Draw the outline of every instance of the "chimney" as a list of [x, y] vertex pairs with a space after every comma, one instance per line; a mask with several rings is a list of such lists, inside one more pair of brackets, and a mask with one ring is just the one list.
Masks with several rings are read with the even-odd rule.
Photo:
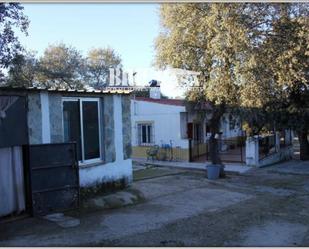
[[150, 90], [149, 94], [150, 98], [155, 99], [160, 99], [161, 97], [160, 86], [156, 87], [151, 87]]
[[161, 98], [161, 94], [159, 81], [155, 80], [151, 80], [149, 83], [150, 86], [149, 97], [153, 99], [159, 99]]

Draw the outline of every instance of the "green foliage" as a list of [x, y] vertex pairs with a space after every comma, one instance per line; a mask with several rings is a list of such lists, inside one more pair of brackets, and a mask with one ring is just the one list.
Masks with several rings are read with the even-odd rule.
[[50, 87], [70, 88], [74, 89], [82, 88], [83, 84], [83, 77], [85, 70], [85, 62], [80, 52], [74, 48], [61, 43], [54, 45], [50, 45], [45, 51], [43, 55], [39, 60], [39, 68], [38, 81], [45, 86]]
[[[161, 21], [161, 25], [162, 29], [156, 43], [157, 55], [156, 59], [159, 67], [171, 66], [177, 68], [199, 72], [199, 77], [200, 88], [194, 88], [187, 93], [187, 99], [191, 101], [200, 102], [211, 101], [212, 113], [209, 124], [212, 135], [211, 136], [210, 156], [213, 163], [221, 163], [218, 157], [216, 139], [214, 139], [215, 134], [219, 132], [220, 126], [220, 121], [228, 106], [235, 106], [240, 104], [240, 99], [239, 97], [243, 80], [243, 76], [247, 69], [248, 61], [250, 60], [249, 53], [252, 45], [250, 39], [249, 32], [253, 33], [258, 31], [259, 25], [255, 28], [251, 23], [250, 15], [255, 15], [254, 8], [248, 4], [231, 4], [194, 3], [190, 4], [163, 4], [160, 9]], [[259, 17], [256, 13], [255, 17], [258, 21]]]
[[80, 89], [88, 85], [98, 89], [105, 86], [108, 81], [109, 69], [111, 67], [121, 66], [121, 58], [110, 48], [103, 49], [99, 48], [90, 50], [88, 54], [87, 59], [82, 56], [81, 52], [73, 47], [60, 43], [58, 44], [51, 45], [45, 49], [43, 56], [37, 58], [35, 53], [25, 51], [24, 53], [16, 54], [11, 63], [6, 81], [6, 85], [23, 87], [36, 86], [63, 88]]
[[[170, 4], [162, 5], [160, 10], [161, 18], [161, 25], [162, 29], [156, 42], [157, 56], [157, 64], [161, 67], [169, 66], [200, 72], [199, 81], [202, 88], [193, 90], [193, 95], [197, 95], [197, 99], [203, 97], [217, 104], [239, 105], [241, 89], [248, 79], [247, 79], [255, 63], [253, 55], [256, 49], [256, 45], [262, 34], [265, 23], [262, 19], [269, 15], [270, 9], [268, 5], [254, 4], [229, 4], [195, 3], [193, 4]], [[191, 91], [189, 94], [193, 97]]]
[[34, 85], [35, 81], [37, 81], [37, 76], [39, 72], [39, 68], [38, 61], [35, 56], [35, 52], [27, 52], [23, 54], [17, 54], [12, 60], [11, 65], [9, 68], [8, 74], [7, 85], [18, 87], [30, 87]]
[[[267, 3], [259, 4], [193, 3], [195, 4], [163, 4], [160, 9], [161, 21], [161, 32], [156, 42], [157, 56], [157, 64], [161, 67], [170, 66], [200, 72], [199, 80], [201, 87], [188, 92], [187, 97], [191, 100], [200, 101], [204, 99], [212, 102], [217, 105], [222, 103], [231, 106], [241, 106], [246, 108], [261, 108], [260, 112], [256, 109], [252, 112], [245, 111], [249, 117], [255, 116], [248, 123], [258, 126], [258, 130], [268, 122], [273, 121], [270, 114], [274, 112], [273, 103], [291, 102], [290, 92], [296, 85], [305, 83], [308, 90], [308, 41], [309, 37], [308, 30], [308, 4], [271, 4]], [[305, 103], [303, 107], [307, 108]]]
[[268, 52], [268, 59], [272, 58], [273, 62], [268, 64], [273, 74], [273, 79], [280, 93], [276, 96], [275, 101], [278, 103], [276, 108], [279, 109], [281, 114], [277, 120], [280, 125], [285, 125], [291, 127], [297, 131], [309, 132], [309, 45], [309, 22], [308, 7], [300, 9], [306, 12], [305, 16], [302, 12], [293, 13], [293, 8], [289, 5], [283, 5], [280, 10], [280, 16], [274, 24], [274, 28], [272, 36], [265, 42], [265, 46]]
[[109, 48], [97, 48], [93, 49], [88, 52], [86, 67], [86, 79], [89, 85], [93, 86], [95, 88], [99, 88], [103, 87], [107, 85], [109, 80], [109, 70], [110, 68], [114, 68], [121, 67], [121, 59], [119, 55], [111, 48], [107, 47]]
[[15, 34], [15, 28], [17, 28], [23, 33], [27, 34], [27, 29], [29, 24], [29, 20], [23, 13], [23, 8], [20, 4], [16, 3], [0, 3], [0, 79], [3, 78], [3, 73], [1, 69], [6, 68], [10, 65], [11, 61], [16, 53], [22, 52], [22, 47]]
[[309, 130], [308, 114], [309, 110], [309, 86], [308, 82], [309, 74], [309, 8], [307, 3], [288, 3], [284, 4], [268, 3], [193, 3], [191, 4], [163, 4], [160, 9], [161, 25], [161, 31], [156, 42], [157, 55], [156, 60], [159, 67], [170, 66], [199, 72], [200, 88], [191, 89], [187, 94], [188, 99], [196, 102], [211, 101], [213, 108], [213, 117], [210, 123], [212, 132], [217, 132], [218, 125], [216, 121], [222, 112], [226, 111], [226, 107], [240, 111], [245, 122], [244, 126], [249, 134], [256, 134], [264, 130], [271, 130], [275, 127], [291, 127], [295, 130], [308, 134]]
[[271, 16], [267, 18], [270, 20], [267, 28], [260, 33], [259, 41], [259, 45], [251, 55], [254, 61], [247, 76], [247, 82], [242, 89], [240, 96], [242, 105], [250, 108], [259, 106], [261, 115], [258, 123], [254, 125], [255, 127], [273, 124], [277, 129], [287, 128], [291, 128], [297, 131], [303, 131], [308, 132], [308, 110], [309, 105], [308, 90], [309, 52], [308, 47], [309, 41], [308, 8], [308, 4], [267, 4], [268, 8], [272, 9]]

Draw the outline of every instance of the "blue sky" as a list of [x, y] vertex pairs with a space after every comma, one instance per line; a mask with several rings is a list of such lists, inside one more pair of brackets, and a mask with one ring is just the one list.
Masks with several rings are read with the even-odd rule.
[[129, 3], [125, 4], [121, 3], [113, 4], [88, 4], [84, 3], [78, 4], [42, 4], [23, 4], [24, 8], [24, 13], [29, 17], [30, 21], [28, 32], [28, 36], [19, 33], [19, 37], [22, 44], [26, 49], [37, 51], [39, 56], [43, 53], [46, 47], [50, 44], [61, 42], [75, 47], [85, 55], [89, 49], [96, 47], [104, 47], [109, 46], [115, 49], [122, 58], [125, 71], [132, 75], [133, 72], [137, 72], [136, 79], [136, 83], [143, 86], [148, 84], [149, 80], [156, 79], [161, 81], [161, 91], [166, 95], [170, 97], [175, 97], [183, 95], [183, 90], [178, 88], [176, 80], [174, 75], [168, 71], [160, 71], [152, 67], [155, 53], [154, 46], [154, 41], [159, 32], [159, 4], [139, 4]]
[[90, 49], [94, 47], [102, 47], [111, 46], [119, 53], [123, 60], [123, 64], [126, 68], [145, 67], [151, 67], [154, 57], [154, 41], [159, 31], [159, 25], [158, 4], [119, 4], [22, 4], [25, 7], [24, 12], [29, 18], [31, 22], [28, 30], [29, 36], [20, 35], [20, 41], [27, 49], [36, 50], [40, 55], [48, 45], [58, 42], [63, 42], [71, 45], [75, 47], [85, 54]]

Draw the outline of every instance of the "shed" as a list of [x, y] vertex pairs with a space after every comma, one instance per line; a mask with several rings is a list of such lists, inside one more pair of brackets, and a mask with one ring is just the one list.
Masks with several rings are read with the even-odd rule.
[[0, 87], [0, 194], [1, 198], [0, 207], [0, 217], [30, 209], [35, 212], [44, 213], [54, 209], [77, 205], [80, 188], [91, 188], [104, 187], [114, 182], [120, 182], [127, 186], [132, 180], [131, 141], [130, 92], [124, 89], [110, 90], [79, 90], [43, 88], [18, 88]]

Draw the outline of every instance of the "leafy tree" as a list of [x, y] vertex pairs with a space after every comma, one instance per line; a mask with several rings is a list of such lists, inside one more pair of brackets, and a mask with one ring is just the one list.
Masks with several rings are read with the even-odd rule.
[[29, 24], [29, 20], [27, 18], [23, 13], [23, 8], [20, 4], [16, 3], [0, 3], [0, 78], [3, 78], [3, 69], [8, 67], [11, 61], [16, 53], [21, 51], [22, 48], [14, 32], [14, 28], [19, 28], [23, 33], [27, 34], [27, 29]]
[[276, 105], [272, 105], [272, 112], [279, 112], [276, 119], [278, 126], [285, 127], [289, 127], [296, 131], [299, 139], [300, 147], [300, 158], [303, 160], [309, 160], [309, 143], [308, 139], [309, 131], [309, 4], [281, 4], [277, 5], [276, 14], [277, 18], [274, 20], [272, 32], [270, 33], [265, 42], [263, 48], [266, 53], [267, 65], [271, 71], [275, 89], [278, 89], [279, 94], [276, 94], [271, 103], [276, 103]]
[[65, 88], [78, 89], [83, 87], [83, 81], [85, 73], [85, 62], [80, 52], [74, 48], [61, 43], [54, 45], [50, 45], [45, 51], [43, 55], [39, 60], [39, 70], [38, 81], [47, 87], [56, 87]]
[[[251, 134], [258, 134], [262, 129], [283, 128], [290, 127], [298, 131], [301, 148], [301, 154], [308, 154], [309, 149], [308, 138], [308, 49], [308, 4], [271, 4], [267, 3], [259, 4], [252, 3], [234, 4], [215, 4], [198, 3], [194, 4], [185, 4], [163, 5], [160, 10], [162, 31], [156, 42], [158, 66], [170, 65], [176, 67], [200, 72], [201, 87], [188, 92], [188, 97], [196, 102], [210, 101], [213, 107], [210, 125], [212, 135], [211, 140], [218, 131], [218, 124], [223, 112], [228, 108], [238, 110], [244, 116]], [[211, 141], [211, 156], [213, 163], [220, 163], [215, 154], [216, 148], [215, 142]]]
[[195, 3], [193, 4], [175, 4], [161, 5], [160, 11], [162, 31], [156, 41], [157, 57], [157, 64], [161, 67], [170, 66], [178, 68], [200, 72], [199, 78], [200, 86], [189, 91], [187, 98], [196, 102], [201, 102], [210, 101], [212, 108], [212, 116], [209, 122], [211, 134], [210, 141], [210, 155], [212, 163], [217, 164], [221, 163], [217, 150], [218, 144], [214, 134], [219, 133], [220, 125], [220, 120], [228, 107], [241, 105], [239, 96], [243, 79], [242, 77], [248, 69], [249, 62], [251, 58], [250, 53], [254, 46], [254, 39], [262, 25], [259, 15], [262, 11], [266, 12], [263, 6], [256, 6], [248, 4], [223, 4]]
[[109, 48], [96, 48], [89, 51], [88, 54], [87, 58], [86, 75], [87, 83], [95, 88], [101, 88], [107, 85], [109, 80], [109, 69], [112, 68], [120, 67], [121, 65], [121, 60], [120, 56], [116, 54], [116, 53], [113, 49], [108, 47]]
[[10, 66], [8, 72], [8, 78], [6, 84], [11, 86], [28, 87], [34, 86], [37, 82], [37, 77], [39, 73], [39, 68], [38, 61], [36, 57], [34, 52], [27, 52], [23, 54], [18, 54], [13, 58]]
[[308, 90], [308, 77], [309, 61], [308, 52], [309, 36], [308, 27], [308, 4], [290, 4], [265, 4], [270, 11], [268, 15], [264, 15], [264, 22], [268, 22], [268, 26], [261, 30], [257, 37], [258, 45], [251, 53], [251, 62], [250, 69], [246, 74], [246, 84], [243, 84], [240, 96], [242, 106], [247, 108], [245, 112], [249, 130], [254, 134], [258, 133], [266, 126], [281, 129], [291, 128], [297, 132], [300, 143], [301, 159], [309, 159], [308, 126], [308, 109], [309, 105]]
[[119, 56], [110, 48], [106, 49], [94, 49], [89, 52], [87, 59], [84, 58], [79, 51], [70, 46], [60, 43], [61, 44], [52, 45], [47, 48], [41, 58], [37, 59], [35, 53], [26, 51], [22, 54], [17, 54], [13, 59], [8, 72], [9, 76], [6, 82], [7, 85], [18, 86], [37, 86], [54, 87], [78, 89], [88, 85], [97, 88], [105, 86], [108, 80], [109, 72], [109, 68], [119, 66], [121, 61]]

